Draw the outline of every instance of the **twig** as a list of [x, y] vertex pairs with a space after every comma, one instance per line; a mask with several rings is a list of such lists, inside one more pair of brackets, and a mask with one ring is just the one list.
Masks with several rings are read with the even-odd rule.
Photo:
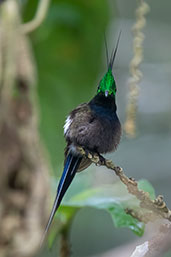
[[60, 245], [60, 257], [69, 257], [71, 252], [70, 248], [70, 244], [68, 238], [68, 230], [66, 234], [66, 232], [62, 233], [61, 232]]
[[162, 196], [160, 195], [154, 200], [150, 199], [149, 193], [143, 191], [138, 189], [138, 183], [132, 178], [128, 178], [124, 173], [122, 168], [114, 165], [111, 160], [107, 160], [102, 156], [98, 154], [92, 154], [90, 153], [86, 154], [86, 152], [80, 146], [78, 149], [82, 155], [86, 156], [88, 158], [94, 163], [99, 166], [105, 166], [109, 169], [110, 169], [116, 172], [115, 173], [126, 186], [129, 193], [130, 193], [135, 196], [140, 202], [140, 207], [145, 209], [149, 211], [150, 212], [144, 213], [140, 210], [140, 215], [135, 213], [134, 212], [134, 216], [135, 216], [139, 215], [138, 219], [146, 223], [150, 221], [153, 221], [158, 218], [163, 218], [168, 220], [171, 221], [171, 210], [167, 207], [165, 202], [164, 201]]
[[32, 21], [29, 22], [22, 25], [21, 26], [21, 31], [23, 34], [27, 34], [33, 31], [39, 27], [41, 25], [45, 18], [47, 13], [50, 2], [50, 0], [39, 0], [39, 4], [35, 16]]

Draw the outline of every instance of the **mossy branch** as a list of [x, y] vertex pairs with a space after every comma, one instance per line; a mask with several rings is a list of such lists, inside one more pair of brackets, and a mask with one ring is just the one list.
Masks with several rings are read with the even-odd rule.
[[128, 178], [124, 173], [123, 169], [119, 166], [115, 166], [113, 162], [110, 160], [106, 159], [102, 156], [98, 154], [86, 153], [83, 148], [79, 147], [78, 149], [83, 156], [85, 156], [90, 159], [93, 163], [99, 166], [105, 166], [109, 169], [113, 170], [117, 176], [118, 176], [122, 183], [126, 185], [128, 192], [136, 197], [140, 202], [140, 210], [136, 211], [128, 210], [126, 210], [129, 214], [141, 221], [147, 223], [150, 221], [153, 221], [159, 218], [167, 219], [167, 220], [171, 221], [171, 211], [167, 206], [163, 199], [163, 196], [159, 195], [155, 200], [152, 200], [149, 195], [149, 193], [139, 190], [138, 186], [138, 182], [132, 178]]

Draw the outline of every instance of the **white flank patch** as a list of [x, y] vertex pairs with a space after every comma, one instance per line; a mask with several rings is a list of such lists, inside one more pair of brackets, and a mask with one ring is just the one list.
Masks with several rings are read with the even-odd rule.
[[65, 122], [64, 127], [64, 134], [66, 134], [72, 121], [70, 117], [71, 116], [68, 116]]

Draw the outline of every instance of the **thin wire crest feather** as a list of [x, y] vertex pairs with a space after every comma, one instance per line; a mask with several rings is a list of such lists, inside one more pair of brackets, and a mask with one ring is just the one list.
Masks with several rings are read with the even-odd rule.
[[109, 61], [109, 56], [107, 43], [106, 36], [104, 36], [105, 43], [106, 55], [107, 61], [107, 65], [108, 69], [110, 68], [112, 70], [115, 59], [119, 44], [121, 33], [121, 31], [120, 31], [117, 41], [115, 48], [113, 49], [111, 55], [110, 59]]

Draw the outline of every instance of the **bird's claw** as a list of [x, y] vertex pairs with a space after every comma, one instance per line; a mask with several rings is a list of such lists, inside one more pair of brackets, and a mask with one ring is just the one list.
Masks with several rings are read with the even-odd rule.
[[81, 155], [85, 156], [97, 165], [105, 165], [106, 161], [105, 163], [105, 158], [101, 155], [96, 152], [94, 152], [84, 148], [85, 147], [78, 146], [77, 149]]
[[82, 155], [86, 155], [86, 150], [82, 147], [81, 146], [77, 146], [77, 151]]
[[87, 158], [88, 158], [93, 161], [96, 165], [100, 166], [105, 164], [105, 158], [96, 152], [87, 151]]

